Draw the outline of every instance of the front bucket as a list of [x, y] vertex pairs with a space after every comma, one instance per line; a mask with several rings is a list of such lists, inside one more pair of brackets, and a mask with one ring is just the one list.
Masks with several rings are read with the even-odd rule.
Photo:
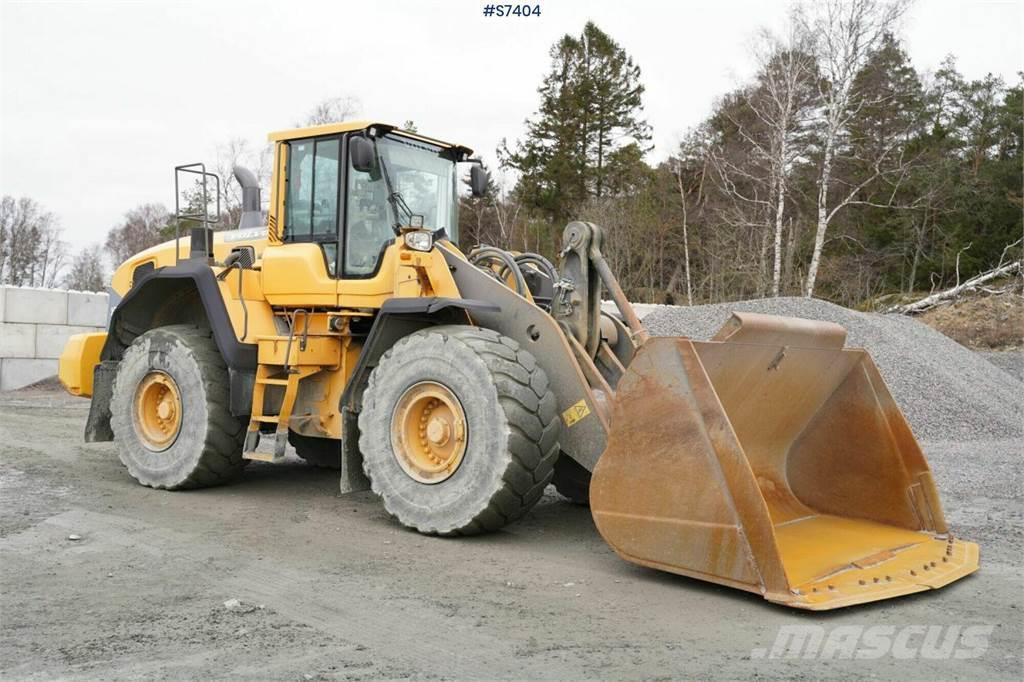
[[922, 452], [867, 352], [844, 348], [845, 330], [831, 323], [737, 313], [710, 343], [680, 338], [652, 338], [641, 347], [616, 389], [607, 448], [593, 471], [590, 495], [595, 522], [604, 539], [624, 558], [635, 563], [761, 593], [771, 601], [805, 609], [829, 609], [941, 587], [978, 569], [978, 545], [954, 539], [948, 531], [933, 479]]

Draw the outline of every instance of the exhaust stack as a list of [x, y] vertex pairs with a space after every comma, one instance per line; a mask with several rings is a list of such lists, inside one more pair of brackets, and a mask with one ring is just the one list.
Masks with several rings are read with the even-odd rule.
[[256, 175], [250, 170], [244, 167], [235, 165], [233, 169], [233, 173], [236, 180], [242, 188], [242, 210], [239, 221], [238, 229], [262, 227], [266, 224], [263, 218], [261, 207], [261, 192]]

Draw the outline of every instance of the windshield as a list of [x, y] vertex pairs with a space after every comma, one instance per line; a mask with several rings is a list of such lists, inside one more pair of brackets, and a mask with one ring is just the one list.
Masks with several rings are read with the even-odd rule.
[[349, 168], [348, 195], [347, 240], [345, 255], [345, 269], [347, 274], [366, 275], [375, 271], [384, 245], [393, 241], [395, 235], [394, 224], [407, 225], [410, 219], [401, 207], [403, 201], [412, 214], [423, 216], [424, 227], [431, 230], [444, 230], [453, 242], [457, 242], [458, 228], [456, 181], [456, 165], [448, 152], [441, 147], [403, 137], [388, 135], [378, 140], [377, 149], [391, 183], [391, 190], [401, 196], [399, 201], [390, 201], [386, 178], [379, 168], [364, 174]]

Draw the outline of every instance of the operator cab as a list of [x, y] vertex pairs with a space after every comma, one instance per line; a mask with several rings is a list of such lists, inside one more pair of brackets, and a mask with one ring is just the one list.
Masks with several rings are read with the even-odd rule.
[[468, 160], [471, 150], [399, 130], [389, 125], [365, 122], [351, 122], [273, 133], [269, 138], [276, 142], [275, 159], [278, 170], [271, 227], [284, 222], [279, 234], [281, 243], [313, 242], [320, 246], [328, 273], [333, 278], [354, 279], [371, 278], [378, 272], [385, 250], [404, 226], [418, 225], [454, 242], [458, 243], [458, 163]]

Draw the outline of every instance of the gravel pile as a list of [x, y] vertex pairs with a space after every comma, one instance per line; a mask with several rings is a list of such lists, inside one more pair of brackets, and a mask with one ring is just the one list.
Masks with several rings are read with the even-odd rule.
[[1007, 350], [1005, 351], [978, 351], [981, 355], [1001, 369], [1011, 374], [1020, 380], [1024, 381], [1024, 351], [1018, 350]]
[[642, 306], [639, 311], [647, 328], [655, 336], [684, 336], [704, 341], [713, 336], [734, 310], [832, 321], [845, 327], [848, 333], [847, 347], [863, 347], [869, 351], [919, 439], [928, 440], [964, 440], [1018, 438], [1024, 435], [1024, 383], [986, 359], [927, 326], [907, 317], [856, 312], [822, 300], [797, 298], [781, 298], [688, 307], [674, 306]]

